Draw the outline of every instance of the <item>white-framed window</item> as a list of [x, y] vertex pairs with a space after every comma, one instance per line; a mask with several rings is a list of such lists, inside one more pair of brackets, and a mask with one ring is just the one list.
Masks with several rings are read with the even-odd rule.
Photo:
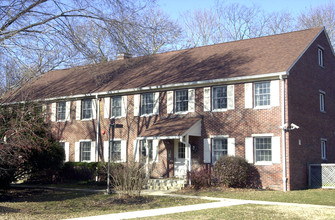
[[185, 159], [185, 155], [186, 151], [185, 151], [186, 149], [185, 144], [181, 142], [179, 142], [178, 145], [178, 158], [181, 159]]
[[89, 141], [84, 141], [80, 142], [80, 161], [84, 162], [89, 161], [91, 161], [91, 142]]
[[270, 137], [256, 137], [254, 138], [255, 154], [255, 161], [256, 163], [263, 162], [272, 162], [272, 138]]
[[58, 102], [57, 105], [57, 121], [64, 121], [66, 118], [66, 102]]
[[211, 142], [212, 142], [212, 164], [213, 164], [221, 157], [228, 154], [228, 139], [226, 138], [213, 138]]
[[325, 112], [325, 97], [326, 93], [323, 91], [319, 91], [319, 96], [320, 106], [320, 110], [321, 112]]
[[122, 102], [122, 98], [121, 96], [117, 96], [115, 97], [111, 97], [111, 117], [121, 117], [122, 111], [122, 106], [121, 108]]
[[153, 114], [154, 106], [154, 94], [152, 93], [146, 93], [141, 95], [141, 115], [144, 115]]
[[60, 141], [59, 143], [60, 145], [64, 150], [65, 156], [64, 161], [67, 162], [69, 161], [69, 142], [64, 141]]
[[189, 99], [188, 95], [188, 91], [187, 89], [185, 90], [176, 90], [175, 93], [175, 111], [178, 112], [187, 112], [188, 110], [188, 103]]
[[[146, 158], [149, 157], [149, 162], [152, 162], [153, 160], [153, 141], [151, 140], [140, 140], [140, 147], [141, 157], [141, 161], [146, 162]], [[145, 145], [148, 144], [148, 146]]]
[[92, 99], [86, 99], [81, 101], [81, 119], [92, 119]]
[[319, 66], [324, 67], [324, 49], [320, 47], [318, 47], [318, 62]]
[[224, 109], [228, 108], [227, 107], [227, 86], [221, 86], [219, 87], [213, 87], [213, 110]]
[[[66, 142], [62, 141], [58, 143], [60, 144], [60, 145], [64, 150], [65, 154], [66, 153], [65, 150], [66, 152], [65, 147], [65, 143]], [[66, 154], [64, 159], [65, 161], [66, 156]]]
[[327, 159], [326, 154], [326, 139], [321, 139], [321, 158], [322, 160], [326, 160]]
[[255, 107], [257, 107], [270, 106], [271, 104], [270, 99], [271, 101], [271, 88], [270, 90], [271, 85], [269, 81], [265, 81], [267, 82], [258, 82], [254, 83], [254, 103]]
[[121, 161], [121, 140], [113, 140], [115, 141], [110, 141], [111, 151], [111, 160], [114, 161]]

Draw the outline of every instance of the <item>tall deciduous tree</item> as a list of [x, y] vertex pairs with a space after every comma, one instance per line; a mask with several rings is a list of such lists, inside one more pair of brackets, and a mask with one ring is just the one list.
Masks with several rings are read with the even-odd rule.
[[[30, 79], [55, 68], [102, 62], [112, 59], [120, 52], [127, 52], [137, 55], [150, 54], [164, 51], [176, 38], [180, 32], [180, 28], [166, 16], [153, 8], [154, 0], [75, 0], [71, 1], [63, 0], [5, 0], [0, 3], [0, 58], [14, 64], [19, 72], [10, 73], [5, 71], [6, 65], [2, 61], [0, 68], [2, 91], [7, 90], [11, 87], [19, 86]], [[15, 78], [9, 78], [14, 75], [18, 76]]]
[[335, 3], [331, 1], [327, 3], [316, 7], [311, 7], [305, 11], [302, 12], [298, 17], [297, 27], [302, 29], [307, 28], [320, 27], [325, 26], [331, 42], [334, 47], [335, 43]]
[[237, 3], [229, 4], [225, 4], [225, 2], [218, 0], [211, 9], [200, 10], [196, 10], [193, 12], [188, 12], [183, 15], [185, 26], [184, 27], [187, 33], [187, 37], [186, 41], [189, 46], [198, 46], [245, 39], [273, 34], [278, 34], [284, 32], [291, 31], [294, 24], [294, 20], [290, 14], [286, 12], [281, 12], [267, 13], [259, 7], [255, 5], [251, 6], [247, 6]]

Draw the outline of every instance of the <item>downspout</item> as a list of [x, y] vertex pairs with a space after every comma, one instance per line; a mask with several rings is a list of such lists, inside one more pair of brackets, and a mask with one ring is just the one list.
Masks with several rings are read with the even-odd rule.
[[282, 150], [283, 172], [283, 179], [282, 177], [283, 183], [283, 191], [286, 192], [287, 190], [287, 181], [286, 162], [286, 140], [285, 123], [285, 109], [286, 111], [285, 104], [285, 80], [283, 77], [283, 75], [280, 75], [281, 85], [281, 110], [282, 116], [281, 114], [282, 128]]
[[97, 114], [97, 119], [96, 136], [96, 156], [95, 161], [98, 162], [99, 162], [99, 139], [100, 131], [99, 133], [100, 127], [100, 101], [98, 97], [98, 95], [96, 95], [96, 102], [97, 106], [96, 111], [97, 111], [96, 116]]

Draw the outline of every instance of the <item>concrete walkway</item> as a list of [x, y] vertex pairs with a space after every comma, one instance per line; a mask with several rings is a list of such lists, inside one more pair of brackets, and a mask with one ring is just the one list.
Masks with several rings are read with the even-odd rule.
[[109, 219], [113, 220], [128, 219], [164, 215], [185, 212], [191, 211], [195, 211], [207, 209], [224, 207], [238, 205], [248, 204], [271, 205], [277, 205], [292, 206], [324, 208], [331, 208], [335, 210], [335, 206], [312, 205], [308, 204], [287, 203], [277, 202], [260, 201], [252, 200], [246, 200], [230, 199], [220, 198], [201, 196], [195, 196], [172, 194], [168, 191], [145, 191], [141, 194], [160, 196], [165, 196], [186, 198], [190, 198], [210, 200], [216, 201], [216, 202], [197, 204], [193, 205], [179, 206], [164, 208], [153, 209], [137, 211], [109, 214], [104, 215], [96, 216], [85, 217], [72, 219], [73, 220], [97, 220]]

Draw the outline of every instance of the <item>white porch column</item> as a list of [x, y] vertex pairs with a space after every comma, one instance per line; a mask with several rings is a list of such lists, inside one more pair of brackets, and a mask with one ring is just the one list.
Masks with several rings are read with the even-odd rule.
[[[186, 135], [185, 137], [186, 149], [185, 149], [187, 152], [187, 169], [188, 173], [190, 173], [192, 169], [191, 158], [191, 145], [189, 143], [189, 135]], [[191, 185], [191, 179], [189, 178], [188, 182], [190, 182], [187, 184]]]

